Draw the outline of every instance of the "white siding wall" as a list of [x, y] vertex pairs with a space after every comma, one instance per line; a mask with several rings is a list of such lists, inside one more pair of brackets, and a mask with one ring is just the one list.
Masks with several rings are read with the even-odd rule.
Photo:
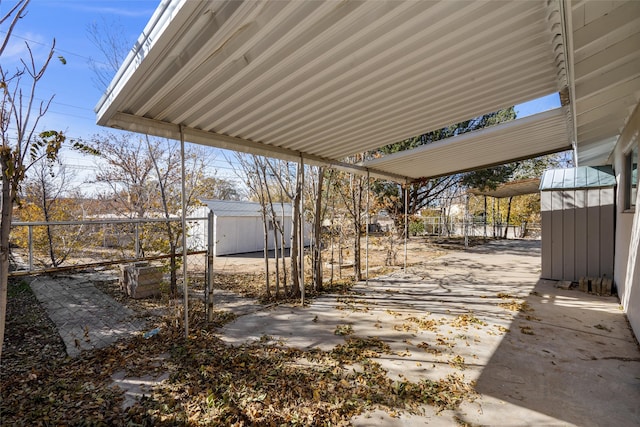
[[[243, 253], [262, 251], [264, 247], [264, 227], [261, 217], [222, 217], [214, 216], [214, 230], [215, 252], [215, 256]], [[285, 247], [289, 249], [292, 224], [291, 217], [285, 217], [284, 221], [285, 231]], [[274, 242], [273, 231], [269, 231], [269, 244], [268, 248], [271, 250], [275, 248]], [[308, 245], [308, 234], [305, 234], [305, 241]]]
[[637, 105], [634, 113], [616, 146], [614, 153], [614, 167], [618, 182], [616, 221], [615, 267], [614, 276], [621, 304], [627, 315], [636, 336], [640, 340], [640, 206], [637, 202], [635, 212], [624, 212], [624, 160], [625, 154], [633, 144], [638, 144], [638, 134], [640, 130], [640, 110]]

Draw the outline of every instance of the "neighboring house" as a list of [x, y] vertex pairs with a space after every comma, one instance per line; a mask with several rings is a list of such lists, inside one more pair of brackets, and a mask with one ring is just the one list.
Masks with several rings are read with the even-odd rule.
[[[264, 226], [260, 203], [244, 201], [202, 200], [205, 206], [193, 213], [192, 217], [206, 217], [209, 211], [213, 212], [214, 246], [214, 255], [217, 256], [264, 251]], [[290, 248], [291, 244], [292, 222], [292, 206], [288, 204], [274, 204], [278, 223], [284, 226], [285, 240], [285, 248]], [[207, 225], [206, 221], [191, 222], [189, 236], [190, 242], [188, 246], [192, 248], [202, 249], [206, 248], [207, 240]], [[273, 228], [274, 224], [269, 222], [268, 227], [269, 249], [275, 249]], [[305, 226], [305, 246], [309, 243], [308, 226]]]

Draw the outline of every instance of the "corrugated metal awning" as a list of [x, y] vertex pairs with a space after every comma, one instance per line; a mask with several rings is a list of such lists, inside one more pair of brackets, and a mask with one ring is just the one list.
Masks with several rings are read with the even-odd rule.
[[163, 2], [132, 52], [97, 107], [98, 124], [179, 139], [181, 127], [186, 141], [291, 159], [305, 158], [309, 162], [336, 164], [347, 157], [554, 92], [566, 84], [562, 53], [556, 51], [554, 26], [559, 22], [556, 3], [539, 0], [506, 2], [396, 1], [387, 2], [329, 1], [197, 1], [177, 0]]
[[[144, 133], [240, 151], [364, 171], [347, 163], [347, 157], [556, 92], [566, 93], [568, 134], [564, 147], [575, 141], [579, 162], [604, 162], [640, 96], [640, 1], [613, 2], [537, 0], [525, 1], [306, 1], [164, 0], [96, 108], [98, 124]], [[457, 161], [470, 147], [458, 145], [453, 156], [441, 161], [439, 171], [400, 168], [384, 171], [369, 166], [371, 175], [403, 181], [417, 175], [447, 174], [469, 167], [484, 167], [511, 159], [498, 144], [488, 144], [492, 151], [475, 165], [461, 167]], [[516, 154], [531, 157], [544, 151], [534, 144]], [[545, 131], [544, 126], [531, 132]]]
[[610, 162], [609, 157], [620, 134], [634, 109], [640, 100], [640, 1], [632, 0], [616, 2], [588, 1], [573, 1], [569, 18], [572, 30], [569, 34], [570, 43], [573, 47], [571, 54], [573, 73], [573, 103], [576, 116], [577, 159], [579, 165], [601, 165]]
[[516, 196], [539, 193], [540, 179], [534, 178], [530, 179], [508, 182], [501, 185], [494, 189], [474, 189], [468, 190], [471, 194], [487, 196], [498, 198], [514, 197]]
[[561, 108], [442, 140], [410, 150], [396, 153], [366, 162], [364, 166], [391, 173], [403, 173], [411, 178], [434, 177], [472, 170], [491, 165], [501, 164], [530, 157], [570, 149], [565, 111]]
[[583, 166], [579, 167], [566, 169], [554, 169], [545, 171], [540, 182], [540, 191], [566, 189], [578, 189], [597, 188], [614, 187], [616, 184], [616, 178], [611, 166], [603, 166], [595, 167]]

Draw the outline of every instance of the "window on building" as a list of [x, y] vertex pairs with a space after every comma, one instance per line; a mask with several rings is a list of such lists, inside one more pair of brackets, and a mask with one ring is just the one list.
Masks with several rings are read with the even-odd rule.
[[635, 206], [637, 198], [638, 170], [638, 146], [637, 143], [626, 156], [625, 161], [625, 209], [635, 209]]

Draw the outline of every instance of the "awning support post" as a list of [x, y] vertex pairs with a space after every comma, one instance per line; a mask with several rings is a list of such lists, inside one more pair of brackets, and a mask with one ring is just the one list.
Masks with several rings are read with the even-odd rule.
[[369, 235], [370, 213], [370, 178], [369, 171], [367, 171], [367, 175], [366, 177], [367, 181], [366, 192], [367, 190], [366, 199], [366, 219], [365, 250], [365, 281], [368, 286], [369, 272]]
[[189, 331], [188, 293], [187, 260], [187, 247], [186, 224], [186, 211], [187, 207], [186, 192], [185, 150], [185, 143], [183, 126], [181, 124], [180, 129], [181, 169], [181, 203], [182, 207], [181, 214], [182, 234], [183, 282], [184, 304], [184, 317], [185, 339], [188, 339]]
[[300, 182], [301, 186], [299, 216], [300, 214], [299, 227], [299, 238], [300, 242], [299, 249], [299, 259], [300, 281], [301, 301], [302, 307], [304, 307], [305, 299], [304, 266], [304, 181], [304, 177], [305, 173], [304, 166], [304, 160], [301, 154], [300, 159], [300, 164], [301, 172], [300, 177], [301, 181]]
[[463, 223], [464, 231], [464, 235], [465, 249], [468, 249], [469, 245], [469, 236], [468, 238], [469, 230], [469, 195], [468, 192], [465, 196], [465, 210]]
[[205, 290], [205, 300], [207, 316], [207, 322], [213, 322], [213, 312], [214, 300], [213, 296], [214, 290], [213, 286], [214, 280], [214, 254], [215, 248], [214, 243], [214, 212], [210, 209], [208, 216], [208, 239], [207, 262], [207, 282]]
[[407, 267], [407, 256], [408, 234], [408, 229], [409, 231], [408, 224], [408, 184], [405, 184], [404, 189], [404, 195], [405, 203], [404, 210], [405, 218], [404, 240], [404, 270], [406, 273]]

